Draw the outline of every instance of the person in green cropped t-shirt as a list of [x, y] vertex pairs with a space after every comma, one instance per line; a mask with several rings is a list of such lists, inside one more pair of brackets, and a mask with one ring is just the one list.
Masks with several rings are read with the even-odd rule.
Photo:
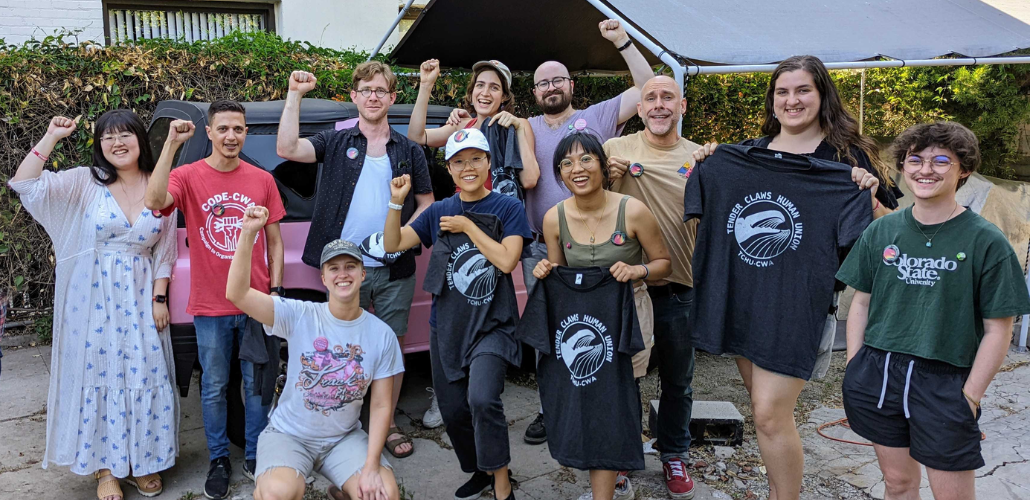
[[856, 290], [847, 321], [848, 364], [843, 386], [843, 402], [852, 430], [873, 442], [885, 482], [885, 499], [919, 499], [920, 464], [924, 465], [935, 499], [975, 499], [975, 470], [983, 466], [978, 423], [981, 399], [1005, 357], [1010, 343], [1014, 316], [1030, 313], [1030, 296], [1015, 252], [999, 228], [957, 203], [956, 191], [981, 162], [976, 136], [964, 126], [949, 121], [912, 126], [894, 141], [894, 158], [915, 198], [914, 206], [875, 220], [864, 232], [836, 276]]

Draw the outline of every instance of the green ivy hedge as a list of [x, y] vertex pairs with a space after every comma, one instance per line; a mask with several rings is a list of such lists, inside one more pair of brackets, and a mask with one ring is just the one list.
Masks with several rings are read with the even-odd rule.
[[[352, 68], [367, 58], [366, 54], [338, 51], [282, 39], [273, 34], [235, 32], [220, 40], [190, 43], [162, 40], [110, 47], [69, 43], [70, 35], [57, 35], [18, 46], [0, 44], [0, 181], [6, 181], [35, 142], [42, 136], [53, 114], [80, 118], [79, 131], [58, 146], [53, 157], [53, 169], [90, 163], [92, 142], [91, 125], [104, 111], [119, 107], [132, 108], [147, 122], [159, 101], [170, 99], [209, 101], [220, 97], [252, 102], [284, 98], [288, 73], [300, 69], [312, 71], [320, 83], [309, 97], [347, 100]], [[865, 133], [887, 141], [913, 123], [942, 118], [953, 119], [970, 126], [979, 137], [984, 151], [984, 174], [1011, 178], [1011, 164], [1018, 156], [1019, 127], [1030, 118], [1030, 67], [1014, 65], [949, 68], [907, 68], [866, 71]], [[757, 135], [768, 74], [738, 74], [692, 78], [685, 89], [688, 103], [683, 135], [695, 141], [736, 141]], [[46, 307], [52, 300], [53, 257], [45, 234], [21, 207], [16, 196], [5, 185], [0, 188], [0, 286], [17, 289], [15, 306]], [[580, 108], [618, 94], [631, 85], [627, 77], [576, 77], [574, 105]], [[461, 71], [442, 75], [434, 91], [434, 104], [456, 106], [463, 96], [469, 75]], [[516, 96], [515, 115], [526, 116], [539, 113], [531, 93], [531, 75], [516, 75], [512, 89]], [[839, 71], [832, 74], [851, 110], [858, 110], [861, 74], [854, 71]], [[400, 78], [398, 102], [414, 102], [418, 86], [417, 75]], [[641, 123], [635, 119], [628, 129], [639, 129]]]

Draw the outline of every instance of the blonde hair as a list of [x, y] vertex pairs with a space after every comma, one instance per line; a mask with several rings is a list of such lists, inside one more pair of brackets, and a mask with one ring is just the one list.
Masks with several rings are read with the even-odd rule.
[[353, 71], [352, 80], [352, 90], [356, 90], [360, 81], [370, 81], [378, 74], [382, 74], [386, 80], [389, 92], [396, 92], [397, 88], [397, 78], [388, 64], [377, 61], [368, 61], [358, 65]]

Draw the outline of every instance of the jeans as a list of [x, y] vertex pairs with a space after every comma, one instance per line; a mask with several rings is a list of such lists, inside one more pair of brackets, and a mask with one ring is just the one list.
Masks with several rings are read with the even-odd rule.
[[[226, 316], [208, 317], [194, 316], [199, 358], [203, 371], [201, 382], [201, 400], [204, 425], [210, 460], [229, 456], [227, 429], [227, 396], [234, 339], [240, 342], [248, 327], [248, 316], [244, 314]], [[261, 405], [261, 396], [256, 394], [252, 363], [240, 359], [242, 375], [245, 389], [245, 434], [246, 440], [245, 459], [256, 459], [258, 437], [267, 424], [269, 407]]]
[[654, 343], [653, 352], [658, 354], [661, 393], [657, 429], [651, 429], [657, 439], [656, 445], [661, 451], [661, 459], [663, 463], [673, 458], [687, 459], [691, 438], [689, 429], [693, 402], [691, 385], [693, 380], [695, 355], [689, 328], [689, 315], [694, 293], [691, 288], [673, 284], [665, 286], [647, 288], [653, 304], [654, 318]]

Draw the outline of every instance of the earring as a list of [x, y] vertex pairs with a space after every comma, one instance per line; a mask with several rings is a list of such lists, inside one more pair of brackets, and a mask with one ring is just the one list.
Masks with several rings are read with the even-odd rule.
[[775, 112], [774, 114], [773, 112], [772, 116], [774, 119], [778, 119], [778, 117]]

